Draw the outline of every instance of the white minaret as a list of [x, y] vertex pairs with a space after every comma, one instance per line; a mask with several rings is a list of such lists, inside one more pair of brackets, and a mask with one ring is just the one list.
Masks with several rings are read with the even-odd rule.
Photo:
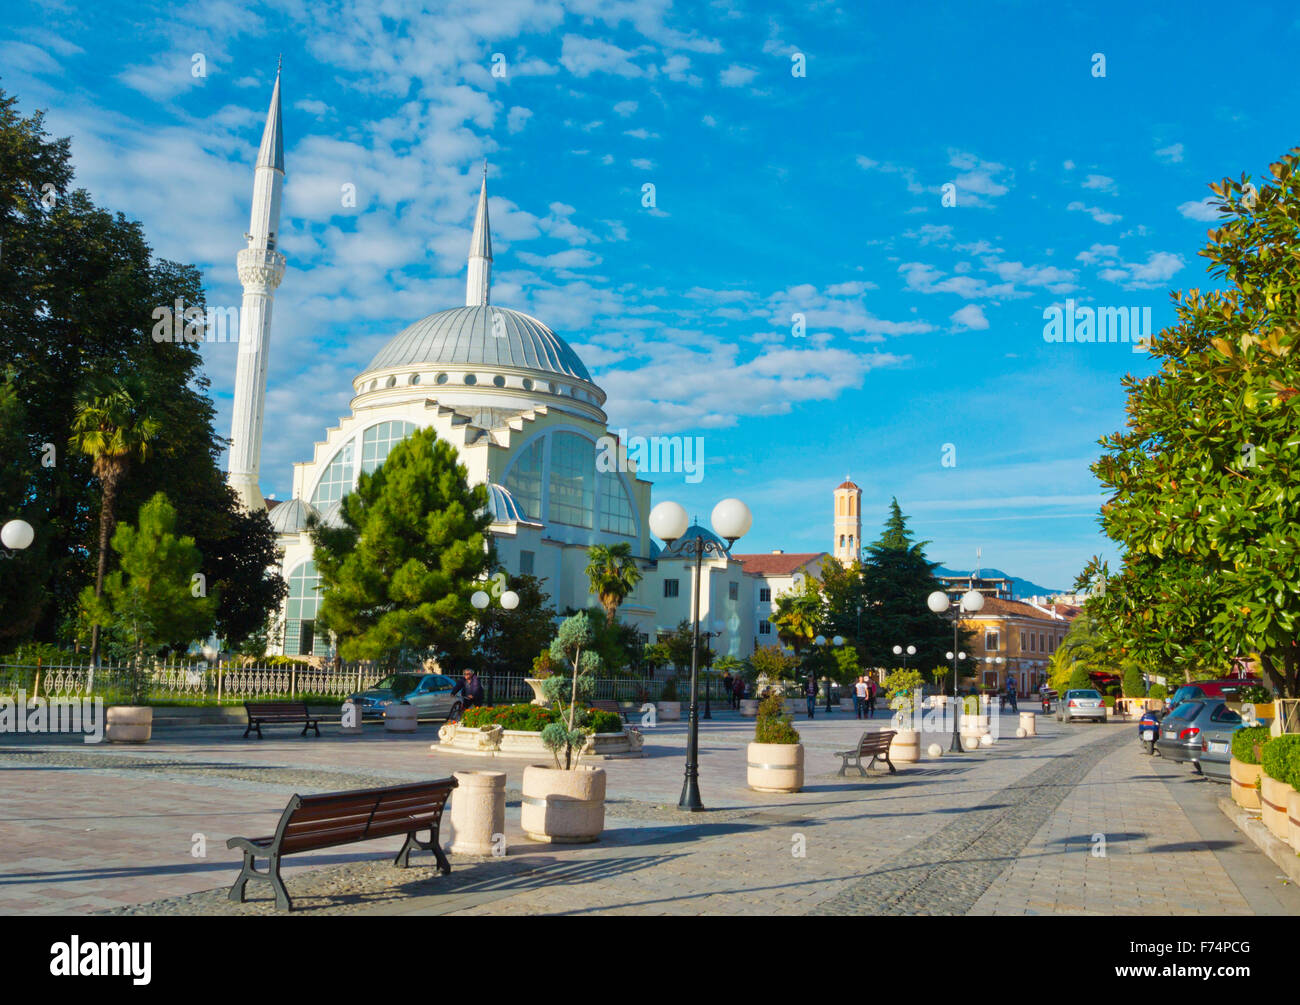
[[487, 306], [490, 301], [490, 287], [492, 258], [486, 187], [486, 166], [485, 162], [483, 177], [469, 253], [467, 279], [466, 306]]
[[244, 507], [252, 512], [266, 508], [259, 484], [259, 471], [273, 296], [283, 277], [287, 260], [276, 248], [284, 177], [280, 76], [279, 67], [256, 165], [248, 245], [237, 254], [237, 266], [243, 292], [227, 481], [237, 492]]

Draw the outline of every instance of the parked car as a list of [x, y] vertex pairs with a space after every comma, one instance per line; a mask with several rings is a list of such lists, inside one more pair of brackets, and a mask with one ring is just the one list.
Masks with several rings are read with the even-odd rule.
[[1192, 684], [1186, 684], [1176, 689], [1169, 699], [1168, 706], [1170, 710], [1185, 701], [1194, 700], [1213, 699], [1236, 700], [1237, 693], [1246, 687], [1261, 683], [1257, 678], [1226, 678], [1217, 680], [1199, 681]]
[[1241, 718], [1220, 698], [1184, 700], [1163, 718], [1160, 724], [1160, 737], [1156, 745], [1161, 755], [1177, 762], [1191, 763], [1198, 772], [1209, 770], [1210, 776], [1226, 779], [1228, 775], [1232, 732], [1241, 725]]
[[1099, 722], [1106, 722], [1106, 711], [1101, 694], [1094, 689], [1074, 689], [1065, 691], [1056, 703], [1056, 716], [1059, 721], [1069, 722], [1078, 719], [1088, 719]]
[[395, 702], [416, 706], [418, 716], [426, 718], [458, 718], [462, 707], [461, 697], [451, 694], [456, 682], [450, 677], [439, 674], [394, 673], [362, 691], [349, 696], [360, 711], [362, 720], [383, 718], [385, 707]]

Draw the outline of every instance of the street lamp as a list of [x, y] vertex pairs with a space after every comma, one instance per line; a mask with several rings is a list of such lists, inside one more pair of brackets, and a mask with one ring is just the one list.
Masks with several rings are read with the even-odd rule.
[[[505, 590], [499, 597], [500, 606], [507, 611], [516, 609], [520, 601], [518, 594], [511, 590]], [[478, 590], [471, 597], [471, 605], [480, 612], [486, 610], [491, 601], [491, 597], [486, 591]], [[494, 688], [495, 674], [488, 674], [488, 687], [487, 702], [489, 706], [494, 704]], [[480, 620], [480, 649], [486, 640], [486, 628]]]
[[[958, 689], [958, 661], [965, 658], [965, 653], [958, 652], [959, 621], [962, 613], [976, 613], [984, 606], [984, 596], [973, 589], [963, 595], [958, 606], [951, 609], [949, 616], [953, 625], [953, 651], [946, 653], [947, 658], [952, 659], [954, 688], [953, 697], [953, 729], [950, 752], [957, 753], [964, 753], [958, 728], [959, 706], [957, 695]], [[927, 599], [927, 605], [933, 613], [940, 615], [950, 611], [951, 604], [945, 591], [933, 591]]]
[[[734, 543], [748, 531], [752, 524], [752, 513], [740, 499], [730, 498], [717, 503], [712, 512], [711, 523], [716, 534], [728, 542], [725, 546], [701, 533], [683, 541], [678, 554], [695, 557], [693, 597], [693, 635], [687, 757], [683, 787], [678, 808], [687, 811], [703, 810], [698, 787], [698, 666], [700, 631], [700, 584], [702, 576], [702, 561], [705, 554], [726, 559]], [[655, 506], [649, 516], [650, 531], [670, 547], [687, 533], [689, 526], [687, 511], [679, 503], [664, 501]]]
[[17, 557], [17, 553], [29, 547], [34, 542], [35, 532], [31, 525], [22, 519], [15, 519], [7, 522], [0, 531], [0, 544], [4, 545], [0, 552], [0, 559], [11, 559]]
[[897, 656], [901, 656], [904, 670], [906, 669], [906, 657], [915, 655], [918, 649], [913, 645], [908, 645], [905, 651], [901, 645], [895, 645], [892, 652]]
[[[832, 682], [829, 672], [826, 676], [826, 711], [828, 715], [832, 712]], [[845, 639], [841, 636], [837, 635], [830, 640], [832, 646], [836, 648], [842, 647], [845, 643]], [[825, 646], [827, 641], [824, 636], [819, 634], [814, 640], [814, 645], [820, 648]]]
[[[726, 627], [723, 621], [717, 618], [712, 618], [708, 625], [709, 630], [703, 633], [706, 647], [710, 647], [711, 640], [721, 635]], [[712, 664], [710, 665], [709, 676], [706, 681], [705, 694], [705, 705], [702, 719], [711, 721], [711, 687], [713, 676]]]

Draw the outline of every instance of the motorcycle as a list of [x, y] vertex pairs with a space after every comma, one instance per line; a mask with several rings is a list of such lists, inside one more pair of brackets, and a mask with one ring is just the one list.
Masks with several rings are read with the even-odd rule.
[[1138, 725], [1139, 737], [1148, 755], [1157, 755], [1156, 746], [1160, 728], [1160, 720], [1154, 711], [1147, 709], [1139, 720]]

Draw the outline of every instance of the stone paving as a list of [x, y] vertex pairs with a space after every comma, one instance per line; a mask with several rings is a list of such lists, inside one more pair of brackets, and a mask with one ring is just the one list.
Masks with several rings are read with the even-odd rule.
[[[1300, 913], [1300, 894], [1276, 881], [1270, 861], [1226, 832], [1206, 833], [1222, 815], [1200, 813], [1218, 791], [1179, 790], [1187, 770], [1142, 756], [1130, 725], [1064, 725], [1040, 717], [1040, 738], [1004, 739], [991, 749], [905, 767], [893, 776], [838, 778], [832, 751], [851, 745], [865, 725], [842, 712], [797, 720], [809, 765], [806, 791], [789, 797], [753, 793], [744, 786], [744, 748], [754, 724], [719, 710], [701, 731], [701, 788], [708, 811], [690, 815], [677, 812], [685, 742], [684, 724], [663, 724], [647, 733], [645, 759], [603, 762], [610, 778], [606, 833], [598, 845], [561, 847], [529, 843], [518, 829], [518, 790], [524, 762], [431, 752], [432, 725], [409, 737], [368, 727], [364, 737], [346, 738], [327, 725], [320, 741], [286, 729], [244, 742], [237, 727], [163, 727], [146, 748], [94, 746], [59, 737], [6, 737], [0, 747], [0, 912], [270, 913], [268, 889], [251, 886], [249, 904], [229, 905], [223, 897], [239, 866], [225, 838], [270, 832], [290, 793], [366, 786], [492, 766], [508, 773], [507, 858], [452, 857], [453, 874], [444, 878], [425, 865], [401, 872], [387, 865], [400, 839], [288, 858], [284, 871], [298, 914], [335, 913], [890, 913]], [[1091, 855], [1095, 833], [1107, 834], [1105, 859]], [[207, 842], [204, 857], [191, 854], [197, 834]]]

